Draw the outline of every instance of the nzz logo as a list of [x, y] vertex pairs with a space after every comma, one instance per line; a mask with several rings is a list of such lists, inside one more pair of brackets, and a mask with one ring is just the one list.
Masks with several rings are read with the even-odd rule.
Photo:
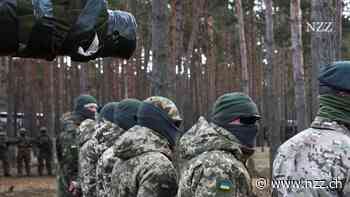
[[306, 31], [309, 32], [325, 32], [327, 33], [334, 32], [334, 22], [310, 22], [312, 23], [307, 22], [306, 25], [306, 29], [307, 27]]

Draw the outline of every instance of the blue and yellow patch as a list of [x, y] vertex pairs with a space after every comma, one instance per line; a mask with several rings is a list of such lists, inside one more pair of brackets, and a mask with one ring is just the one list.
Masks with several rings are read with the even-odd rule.
[[217, 184], [217, 189], [220, 191], [227, 192], [231, 192], [233, 189], [233, 183], [229, 180], [220, 180], [222, 181], [218, 181]]

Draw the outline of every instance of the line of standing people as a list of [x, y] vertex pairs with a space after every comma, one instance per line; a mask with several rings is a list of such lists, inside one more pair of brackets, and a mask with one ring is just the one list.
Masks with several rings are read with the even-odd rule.
[[[244, 93], [227, 93], [217, 99], [208, 118], [200, 117], [196, 124], [186, 132], [180, 132], [182, 118], [176, 106], [170, 99], [158, 96], [154, 96], [141, 101], [126, 99], [119, 102], [105, 105], [97, 119], [96, 117], [97, 102], [93, 97], [86, 95], [77, 98], [74, 112], [69, 116], [64, 116], [63, 123], [64, 129], [60, 135], [58, 146], [60, 164], [59, 185], [59, 197], [81, 196], [86, 197], [192, 197], [238, 197], [255, 196], [252, 192], [252, 181], [245, 164], [247, 160], [254, 152], [255, 140], [257, 133], [256, 121], [260, 119], [256, 104]], [[319, 78], [320, 84], [320, 108], [315, 119], [310, 128], [301, 132], [280, 146], [273, 164], [272, 181], [319, 181], [325, 184], [317, 187], [289, 185], [283, 185], [283, 187], [271, 188], [276, 196], [291, 197], [344, 197], [350, 195], [350, 85], [349, 81], [350, 71], [350, 61], [341, 61], [322, 67]], [[338, 181], [332, 188], [330, 183], [334, 180]]]
[[27, 176], [31, 176], [31, 156], [33, 148], [37, 148], [38, 152], [37, 158], [38, 160], [38, 175], [42, 177], [44, 168], [45, 166], [48, 174], [48, 175], [52, 175], [52, 170], [51, 166], [52, 160], [52, 140], [47, 133], [47, 129], [44, 127], [40, 127], [40, 135], [36, 138], [32, 138], [28, 136], [28, 131], [24, 128], [19, 129], [19, 136], [14, 138], [8, 138], [4, 128], [2, 126], [0, 129], [0, 160], [2, 160], [2, 164], [3, 168], [4, 176], [11, 176], [10, 171], [9, 152], [9, 148], [11, 145], [16, 146], [17, 151], [16, 158], [17, 168], [17, 172], [18, 176], [23, 176], [23, 166]]
[[215, 102], [209, 121], [201, 116], [198, 121], [190, 130], [185, 133], [181, 131], [182, 118], [178, 109], [174, 102], [167, 98], [158, 96], [153, 96], [141, 101], [134, 99], [125, 99], [119, 102], [114, 102], [106, 104], [97, 116], [97, 100], [89, 95], [82, 95], [75, 99], [74, 111], [63, 116], [62, 123], [63, 129], [58, 137], [57, 148], [57, 154], [59, 162], [58, 179], [58, 197], [77, 196], [92, 197], [96, 196], [131, 197], [152, 196], [156, 197], [175, 196], [181, 197], [198, 196], [253, 196], [250, 176], [244, 164], [254, 151], [255, 141], [258, 129], [256, 123], [260, 118], [256, 105], [248, 95], [236, 92], [223, 95]]

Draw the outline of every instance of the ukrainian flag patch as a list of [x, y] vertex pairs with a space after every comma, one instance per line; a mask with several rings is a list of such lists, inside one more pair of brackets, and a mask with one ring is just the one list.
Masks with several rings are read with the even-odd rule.
[[228, 192], [232, 191], [233, 187], [233, 183], [229, 180], [220, 180], [222, 181], [218, 181], [218, 185], [217, 185], [219, 190], [221, 191]]

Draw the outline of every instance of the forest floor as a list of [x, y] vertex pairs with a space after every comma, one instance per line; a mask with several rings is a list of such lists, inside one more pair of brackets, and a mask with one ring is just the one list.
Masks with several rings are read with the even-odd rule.
[[55, 187], [55, 182], [56, 180], [54, 176], [46, 176], [42, 177], [9, 177], [3, 178], [5, 177], [0, 177], [0, 197], [54, 197], [56, 192]]
[[[13, 177], [4, 177], [0, 176], [0, 197], [54, 197], [56, 192], [56, 181], [55, 176], [37, 176], [36, 171], [36, 166], [33, 166], [32, 170], [33, 176], [29, 177], [24, 176], [22, 177], [17, 177], [14, 169], [11, 170]], [[269, 150], [267, 148], [263, 151], [259, 148], [253, 156], [257, 173], [253, 179], [253, 189], [258, 197], [267, 197], [272, 196], [268, 188], [261, 190], [258, 189], [255, 182], [260, 178], [264, 178], [268, 179], [270, 170], [269, 169], [269, 160], [268, 162], [269, 154], [268, 155]], [[0, 175], [2, 175], [2, 171], [0, 169]]]

